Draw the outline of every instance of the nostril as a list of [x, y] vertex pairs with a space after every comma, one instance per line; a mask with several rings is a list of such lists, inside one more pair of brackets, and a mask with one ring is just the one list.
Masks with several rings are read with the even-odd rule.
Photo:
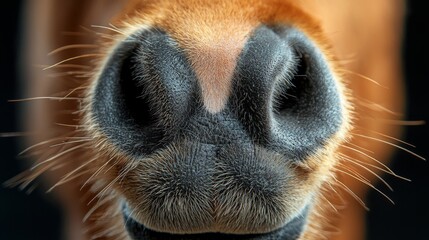
[[256, 30], [240, 56], [231, 104], [242, 124], [247, 130], [253, 141], [273, 151], [280, 152], [292, 160], [303, 160], [325, 145], [330, 138], [338, 131], [342, 123], [342, 105], [335, 77], [325, 57], [317, 45], [303, 33], [295, 28], [278, 26], [272, 27], [262, 26]]
[[94, 85], [90, 105], [90, 117], [97, 129], [113, 144], [130, 155], [140, 157], [151, 153], [170, 142], [178, 133], [185, 121], [191, 110], [195, 108], [196, 101], [192, 101], [195, 97], [197, 87], [195, 77], [188, 62], [182, 51], [177, 47], [177, 43], [161, 30], [146, 30], [134, 34], [118, 44], [106, 63]]
[[121, 69], [119, 87], [120, 94], [123, 99], [125, 108], [122, 110], [131, 117], [129, 119], [133, 121], [135, 125], [142, 129], [147, 128], [156, 123], [156, 117], [152, 108], [149, 102], [150, 100], [147, 94], [147, 87], [138, 80], [142, 77], [138, 75], [137, 65], [139, 64], [134, 55], [126, 59], [123, 63]]
[[304, 92], [308, 87], [307, 71], [308, 65], [303, 55], [299, 53], [296, 53], [297, 56], [295, 60], [296, 64], [296, 69], [291, 70], [293, 77], [289, 80], [280, 81], [274, 88], [273, 99], [273, 110], [275, 114], [281, 116], [284, 111], [292, 110], [298, 106]]

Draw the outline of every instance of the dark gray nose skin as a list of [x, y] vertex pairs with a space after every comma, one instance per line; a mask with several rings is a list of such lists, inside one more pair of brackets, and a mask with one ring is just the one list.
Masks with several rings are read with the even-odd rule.
[[[222, 111], [215, 114], [209, 113], [202, 104], [201, 89], [184, 52], [168, 34], [158, 29], [146, 30], [133, 35], [119, 45], [107, 63], [94, 89], [91, 114], [99, 129], [113, 145], [134, 158], [144, 159], [168, 147], [191, 141], [198, 152], [189, 157], [193, 160], [184, 162], [207, 166], [207, 170], [198, 174], [207, 175], [208, 182], [204, 189], [209, 189], [218, 184], [219, 178], [212, 175], [222, 175], [223, 169], [209, 167], [222, 163], [229, 166], [226, 174], [239, 176], [240, 186], [249, 185], [253, 193], [269, 200], [271, 196], [280, 196], [288, 181], [289, 173], [283, 169], [288, 163], [302, 161], [322, 147], [331, 136], [338, 131], [342, 122], [341, 104], [335, 81], [323, 55], [303, 33], [292, 27], [263, 25], [255, 30], [240, 55], [234, 75], [230, 98]], [[272, 239], [297, 239], [305, 225], [307, 209], [274, 232], [260, 235], [187, 235], [167, 235], [150, 231], [127, 215], [126, 227], [135, 240], [174, 239], [221, 239]], [[251, 158], [257, 148], [281, 155], [285, 162], [277, 166], [264, 166], [264, 158]], [[253, 168], [244, 166], [250, 162], [249, 166], [262, 166]], [[195, 191], [201, 189], [195, 183]], [[184, 165], [179, 168], [195, 167]], [[276, 161], [269, 161], [265, 164], [272, 164]]]
[[[226, 107], [216, 121], [202, 106], [201, 92], [194, 73], [183, 52], [174, 41], [162, 30], [151, 30], [139, 33], [120, 44], [106, 66], [95, 88], [92, 106], [92, 114], [103, 133], [118, 147], [131, 155], [140, 156], [152, 153], [174, 139], [188, 135], [201, 141], [222, 144], [235, 138], [242, 142], [252, 142], [282, 153], [290, 159], [295, 161], [302, 160], [322, 146], [340, 127], [342, 120], [340, 101], [335, 82], [323, 56], [307, 37], [299, 31], [290, 27], [273, 27], [261, 26], [253, 33], [240, 56], [233, 82], [232, 94]], [[194, 126], [206, 126], [200, 130]]]

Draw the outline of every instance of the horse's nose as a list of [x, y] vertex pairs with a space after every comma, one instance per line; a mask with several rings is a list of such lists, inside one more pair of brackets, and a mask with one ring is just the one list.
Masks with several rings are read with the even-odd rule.
[[301, 32], [291, 27], [273, 27], [261, 26], [252, 33], [237, 59], [236, 69], [232, 75], [228, 99], [219, 111], [213, 112], [206, 108], [203, 95], [205, 85], [200, 83], [183, 49], [166, 33], [160, 30], [139, 32], [119, 44], [107, 62], [92, 91], [91, 116], [97, 127], [113, 145], [128, 155], [142, 160], [138, 164], [138, 175], [130, 176], [133, 189], [127, 188], [128, 200], [139, 221], [148, 227], [162, 232], [179, 233], [221, 232], [226, 233], [266, 233], [287, 225], [304, 210], [309, 202], [308, 196], [298, 194], [295, 174], [290, 164], [305, 160], [320, 149], [339, 128], [342, 121], [341, 105], [337, 86], [326, 60], [314, 43]]
[[[341, 107], [337, 85], [324, 56], [305, 35], [293, 28], [279, 27], [260, 27], [253, 34], [240, 55], [233, 79], [231, 95], [226, 108], [234, 114], [236, 119], [253, 141], [271, 149], [280, 151], [291, 159], [302, 160], [316, 149], [338, 130], [342, 120]], [[185, 55], [168, 35], [159, 32], [145, 33], [144, 38], [139, 35], [132, 36], [130, 41], [126, 41], [119, 46], [107, 64], [93, 92], [92, 113], [101, 129], [116, 143], [130, 153], [151, 152], [158, 146], [172, 137], [183, 124], [188, 122], [192, 114], [198, 109], [202, 108], [202, 98], [196, 77]]]

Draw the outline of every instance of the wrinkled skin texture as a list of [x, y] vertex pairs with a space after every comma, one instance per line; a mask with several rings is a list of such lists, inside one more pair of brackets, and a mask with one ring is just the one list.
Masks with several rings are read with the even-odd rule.
[[[402, 111], [402, 91], [399, 57], [402, 11], [402, 1], [348, 1], [338, 0], [316, 1], [214, 1], [182, 0], [162, 1], [126, 0], [60, 1], [45, 0], [28, 3], [26, 55], [28, 93], [30, 97], [51, 96], [57, 98], [52, 101], [41, 100], [29, 104], [27, 127], [37, 135], [28, 139], [30, 145], [42, 142], [33, 149], [40, 164], [21, 178], [24, 183], [42, 175], [63, 205], [66, 213], [69, 239], [149, 239], [227, 239], [320, 239], [322, 235], [330, 239], [363, 239], [365, 233], [363, 220], [365, 210], [353, 196], [364, 198], [368, 187], [365, 182], [375, 181], [391, 151], [388, 145], [374, 139], [399, 136], [399, 126], [388, 123], [397, 121]], [[281, 94], [286, 89], [298, 97], [295, 102]], [[33, 65], [51, 66], [43, 71]], [[299, 78], [302, 68], [307, 77], [303, 80]], [[143, 227], [163, 233], [147, 232]], [[69, 45], [48, 55], [50, 51]]]

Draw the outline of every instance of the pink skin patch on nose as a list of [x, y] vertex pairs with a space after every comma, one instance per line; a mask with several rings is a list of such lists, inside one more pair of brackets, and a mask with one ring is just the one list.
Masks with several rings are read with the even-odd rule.
[[194, 59], [193, 66], [198, 78], [202, 92], [204, 105], [209, 112], [213, 113], [220, 112], [225, 106], [230, 94], [231, 85], [232, 79], [237, 63], [238, 56], [241, 51], [241, 43], [237, 46], [223, 46], [219, 45], [213, 46], [209, 46], [200, 50], [194, 54], [191, 54], [191, 58]]
[[216, 31], [211, 31], [203, 37], [194, 40], [193, 46], [187, 49], [192, 66], [197, 76], [201, 89], [205, 108], [211, 113], [216, 113], [221, 111], [225, 106], [230, 95], [232, 80], [239, 56], [247, 40], [251, 27], [249, 26], [240, 26], [237, 31], [232, 31], [232, 29]]
[[[180, 48], [184, 50], [196, 75], [201, 90], [203, 103], [206, 109], [211, 113], [217, 113], [224, 109], [226, 105], [231, 92], [232, 80], [239, 56], [243, 49], [251, 33], [260, 23], [252, 12], [244, 14], [228, 8], [216, 1], [204, 2], [204, 8], [199, 11], [187, 11], [186, 14], [175, 15], [175, 11], [171, 12], [174, 16], [165, 19], [175, 19], [175, 21], [166, 20], [162, 28], [167, 30], [178, 43]], [[235, 18], [231, 18], [231, 14], [236, 14]]]

